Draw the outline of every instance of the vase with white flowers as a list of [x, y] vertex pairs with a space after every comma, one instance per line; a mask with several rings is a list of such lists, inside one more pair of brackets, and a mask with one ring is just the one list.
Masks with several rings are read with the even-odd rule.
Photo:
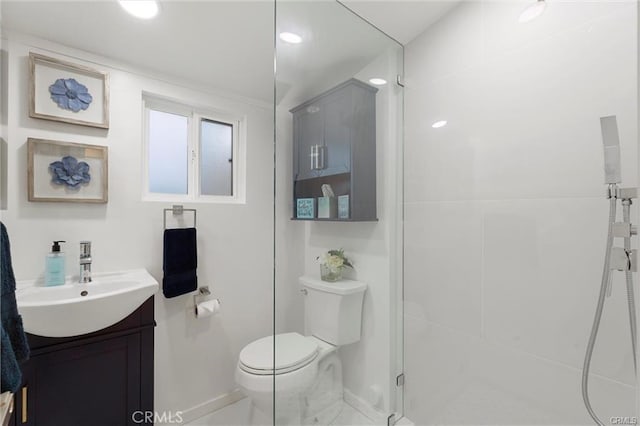
[[321, 278], [323, 281], [334, 282], [338, 281], [342, 279], [342, 272], [345, 267], [353, 268], [352, 262], [345, 256], [343, 249], [332, 249], [317, 257], [318, 263], [320, 264]]

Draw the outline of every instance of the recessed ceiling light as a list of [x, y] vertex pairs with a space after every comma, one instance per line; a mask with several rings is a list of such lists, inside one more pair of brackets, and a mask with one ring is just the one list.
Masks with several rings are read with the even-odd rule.
[[387, 81], [381, 78], [372, 78], [368, 80], [371, 84], [378, 85], [384, 85], [388, 82]]
[[524, 23], [529, 22], [540, 16], [544, 11], [546, 7], [546, 3], [545, 0], [537, 0], [535, 3], [529, 6], [520, 14], [519, 19], [519, 23]]
[[156, 16], [159, 12], [159, 8], [158, 4], [156, 0], [119, 0], [120, 5], [129, 13], [134, 16], [141, 19], [150, 19]]
[[447, 121], [445, 120], [441, 120], [432, 124], [432, 128], [439, 128], [444, 127], [447, 123]]
[[288, 32], [283, 32], [279, 34], [279, 38], [283, 41], [293, 44], [298, 44], [302, 42], [302, 37], [299, 35], [294, 33]]

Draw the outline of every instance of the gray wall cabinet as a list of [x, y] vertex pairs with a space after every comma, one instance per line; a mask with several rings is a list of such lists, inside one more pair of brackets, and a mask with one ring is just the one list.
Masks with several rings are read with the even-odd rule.
[[349, 195], [349, 218], [318, 219], [316, 210], [315, 218], [307, 220], [362, 221], [376, 221], [376, 95], [377, 89], [356, 79], [351, 79], [290, 110], [293, 115], [293, 178], [294, 182], [293, 219], [299, 219], [296, 213], [297, 199], [322, 197], [321, 185], [330, 184], [336, 196]]

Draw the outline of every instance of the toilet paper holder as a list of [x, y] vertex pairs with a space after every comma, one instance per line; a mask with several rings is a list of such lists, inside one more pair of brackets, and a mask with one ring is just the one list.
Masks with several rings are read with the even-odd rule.
[[195, 296], [202, 295], [210, 295], [211, 293], [208, 286], [198, 287], [198, 292], [199, 294]]
[[[210, 291], [208, 286], [203, 286], [198, 288], [198, 294], [194, 295], [194, 314], [198, 313], [197, 312], [197, 308], [198, 304], [203, 302], [205, 301], [207, 297], [211, 295], [211, 291]], [[219, 299], [217, 299], [219, 304], [220, 303], [221, 303]]]
[[194, 295], [194, 305], [198, 306], [198, 303], [202, 302], [205, 298], [211, 295], [211, 291], [210, 291], [208, 286], [198, 287], [198, 294]]

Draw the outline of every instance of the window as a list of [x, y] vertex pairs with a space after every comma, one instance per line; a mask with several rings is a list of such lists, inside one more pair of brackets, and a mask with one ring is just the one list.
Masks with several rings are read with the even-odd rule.
[[243, 155], [244, 146], [241, 130], [244, 120], [235, 118], [228, 114], [212, 112], [161, 99], [145, 96], [143, 100], [144, 118], [144, 158], [145, 162], [143, 198], [147, 200], [170, 201], [244, 202], [244, 172]]
[[223, 122], [218, 122], [203, 118], [200, 122], [200, 182], [201, 194], [206, 195], [232, 195], [233, 179], [233, 125]]
[[149, 165], [148, 169], [149, 183], [148, 189], [150, 193], [174, 194], [188, 194], [188, 183], [189, 119], [185, 116], [149, 109], [148, 114], [148, 157]]

